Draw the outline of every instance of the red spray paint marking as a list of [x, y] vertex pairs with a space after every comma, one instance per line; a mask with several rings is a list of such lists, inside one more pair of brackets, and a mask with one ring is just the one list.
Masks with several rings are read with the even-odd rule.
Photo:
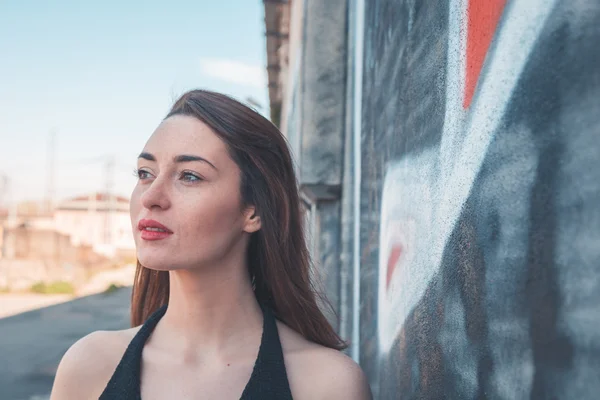
[[469, 0], [467, 12], [468, 23], [467, 27], [466, 66], [465, 90], [463, 106], [465, 109], [470, 106], [481, 70], [499, 20], [507, 0]]
[[386, 275], [386, 291], [389, 287], [390, 281], [397, 263], [400, 258], [403, 249], [400, 244], [394, 244], [391, 249], [388, 259]]

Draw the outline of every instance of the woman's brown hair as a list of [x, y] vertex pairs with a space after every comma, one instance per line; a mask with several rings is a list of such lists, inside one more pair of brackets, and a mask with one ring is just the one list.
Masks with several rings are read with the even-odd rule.
[[[166, 118], [175, 115], [192, 116], [206, 124], [227, 144], [232, 158], [241, 170], [241, 195], [244, 205], [253, 205], [261, 219], [261, 229], [251, 235], [247, 255], [247, 263], [257, 299], [262, 304], [271, 308], [279, 319], [309, 340], [330, 348], [343, 349], [346, 345], [329, 323], [319, 307], [317, 299], [323, 300], [323, 296], [316, 291], [310, 276], [310, 258], [303, 229], [300, 198], [292, 160], [286, 140], [277, 127], [257, 112], [226, 95], [203, 90], [193, 90], [186, 93], [177, 100]], [[139, 326], [158, 308], [169, 302], [169, 272], [147, 269], [138, 262], [134, 281], [131, 310], [132, 326]]]

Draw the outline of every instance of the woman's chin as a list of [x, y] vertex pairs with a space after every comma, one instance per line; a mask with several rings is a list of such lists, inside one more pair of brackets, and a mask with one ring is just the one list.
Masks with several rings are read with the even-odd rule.
[[169, 271], [176, 270], [176, 268], [173, 268], [167, 265], [161, 264], [152, 263], [148, 264], [143, 264], [145, 263], [140, 262], [142, 266], [143, 266], [148, 269], [156, 271]]
[[150, 256], [142, 254], [137, 254], [138, 262], [143, 266], [148, 269], [158, 271], [169, 271], [177, 269], [173, 264], [172, 260], [163, 260], [159, 257], [155, 256]]

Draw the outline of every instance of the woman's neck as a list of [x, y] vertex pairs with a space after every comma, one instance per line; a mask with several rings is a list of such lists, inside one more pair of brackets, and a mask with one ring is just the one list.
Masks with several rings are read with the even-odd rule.
[[182, 270], [170, 272], [170, 289], [168, 309], [156, 328], [152, 340], [175, 354], [179, 354], [185, 359], [195, 359], [209, 357], [224, 357], [244, 347], [254, 348], [260, 341], [263, 323], [262, 312], [254, 294], [247, 274], [235, 273], [229, 268], [212, 268], [200, 270]]

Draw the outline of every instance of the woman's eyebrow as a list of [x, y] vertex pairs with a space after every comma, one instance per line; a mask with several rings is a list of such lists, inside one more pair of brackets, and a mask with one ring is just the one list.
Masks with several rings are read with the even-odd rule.
[[[219, 170], [211, 162], [202, 157], [193, 155], [178, 155], [173, 158], [174, 162], [178, 163], [195, 162], [202, 162], [206, 163], [216, 170]], [[137, 157], [140, 158], [145, 159], [149, 161], [156, 161], [156, 158], [152, 153], [143, 152]]]

